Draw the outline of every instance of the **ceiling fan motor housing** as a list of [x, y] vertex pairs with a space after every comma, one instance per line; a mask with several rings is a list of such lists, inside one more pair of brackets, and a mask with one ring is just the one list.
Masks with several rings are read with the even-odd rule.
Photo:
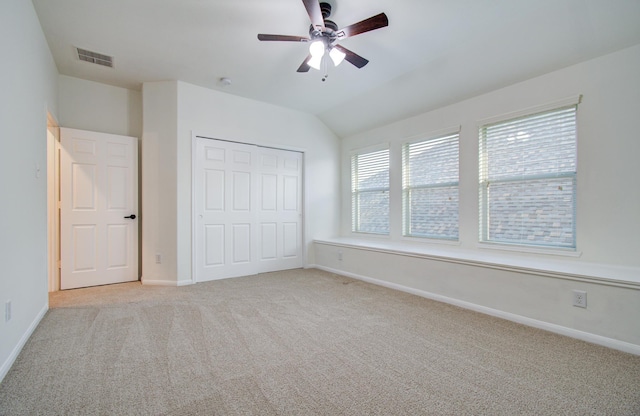
[[328, 18], [331, 14], [332, 8], [331, 4], [330, 4], [326, 2], [320, 2], [320, 8], [322, 15], [324, 19]]
[[331, 14], [332, 8], [331, 4], [324, 2], [319, 3], [321, 12], [323, 17], [325, 29], [321, 32], [317, 31], [312, 24], [310, 27], [309, 32], [311, 39], [325, 38], [327, 43], [333, 40], [335, 32], [338, 30], [337, 24], [331, 20], [328, 20], [328, 18]]

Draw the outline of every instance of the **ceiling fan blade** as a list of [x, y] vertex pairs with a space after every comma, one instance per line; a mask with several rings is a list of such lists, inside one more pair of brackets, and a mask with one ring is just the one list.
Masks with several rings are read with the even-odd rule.
[[311, 55], [309, 55], [303, 62], [297, 70], [297, 72], [298, 72], [302, 73], [307, 72], [310, 70], [310, 65], [309, 67], [308, 62], [311, 58]]
[[337, 35], [338, 39], [341, 39], [353, 36], [370, 31], [385, 27], [389, 25], [388, 19], [385, 13], [381, 13], [377, 15], [364, 20], [346, 27], [338, 30]]
[[309, 16], [311, 22], [314, 28], [324, 28], [324, 20], [318, 0], [302, 0], [305, 7]]
[[258, 34], [257, 36], [260, 41], [281, 41], [304, 42], [308, 42], [310, 39], [307, 37], [284, 35], [262, 34]]
[[344, 53], [345, 53], [345, 60], [346, 60], [358, 68], [364, 67], [370, 61], [345, 48], [340, 45], [335, 45], [334, 47]]

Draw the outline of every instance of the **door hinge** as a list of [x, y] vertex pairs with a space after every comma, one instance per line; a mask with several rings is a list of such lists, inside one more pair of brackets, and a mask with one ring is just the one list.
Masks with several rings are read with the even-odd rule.
[[59, 260], [58, 259], [57, 264], [58, 269], [61, 269], [61, 260]]
[[61, 209], [61, 201], [57, 201], [57, 209]]

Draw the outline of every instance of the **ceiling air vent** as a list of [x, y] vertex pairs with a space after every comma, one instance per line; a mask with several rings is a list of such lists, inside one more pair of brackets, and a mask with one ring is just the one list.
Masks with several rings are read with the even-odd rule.
[[77, 50], [78, 57], [80, 60], [108, 67], [113, 67], [113, 57], [98, 53], [90, 51], [80, 48], [76, 48]]

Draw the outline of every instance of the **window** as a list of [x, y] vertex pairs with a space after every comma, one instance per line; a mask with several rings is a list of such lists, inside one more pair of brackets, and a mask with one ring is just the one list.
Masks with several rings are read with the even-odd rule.
[[575, 221], [576, 201], [576, 120], [577, 104], [482, 126], [479, 131], [480, 141], [480, 241], [487, 242], [576, 249]]
[[353, 155], [351, 160], [352, 180], [352, 232], [383, 234], [389, 234], [389, 149]]
[[459, 196], [458, 186], [459, 176], [459, 134], [449, 135], [415, 143], [408, 143], [403, 146], [403, 220], [405, 236], [455, 240], [458, 240], [458, 218]]

